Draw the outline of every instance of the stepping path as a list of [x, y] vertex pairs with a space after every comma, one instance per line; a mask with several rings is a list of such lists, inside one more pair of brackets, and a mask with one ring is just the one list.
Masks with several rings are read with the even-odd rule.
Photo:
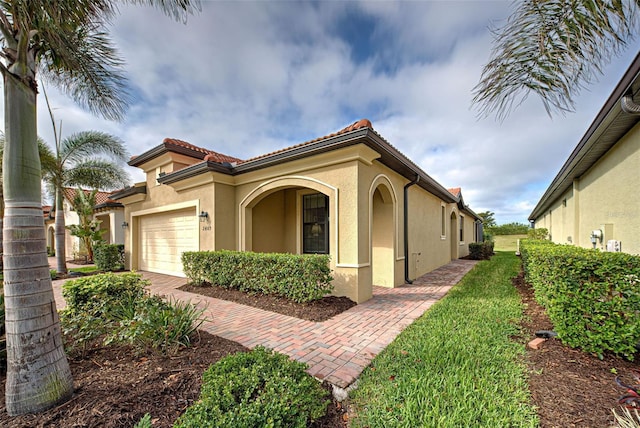
[[[227, 301], [189, 293], [176, 289], [186, 283], [188, 279], [147, 272], [141, 272], [151, 283], [150, 289], [152, 293], [190, 302], [204, 309], [207, 319], [200, 328], [210, 333], [239, 343], [249, 348], [261, 345], [288, 355], [294, 359], [308, 364], [307, 373], [344, 389], [354, 382], [366, 366], [402, 331], [448, 292], [477, 262], [469, 260], [455, 260], [421, 277], [411, 284], [395, 288], [374, 287], [373, 298], [323, 322], [312, 322]], [[54, 281], [54, 292], [59, 309], [64, 304], [59, 287], [64, 280]]]

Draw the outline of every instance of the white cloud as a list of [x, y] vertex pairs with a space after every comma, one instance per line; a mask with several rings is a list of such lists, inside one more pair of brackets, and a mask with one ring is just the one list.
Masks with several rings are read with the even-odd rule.
[[[203, 2], [203, 13], [189, 18], [187, 25], [173, 21], [151, 8], [124, 6], [112, 29], [113, 38], [126, 61], [126, 71], [136, 98], [123, 123], [117, 124], [89, 115], [52, 88], [48, 88], [57, 119], [63, 121], [63, 134], [92, 128], [116, 134], [125, 140], [132, 155], [141, 153], [161, 143], [164, 137], [178, 138], [244, 159], [328, 134], [364, 117], [370, 119], [378, 132], [445, 187], [462, 187], [465, 200], [475, 211], [494, 210], [498, 222], [525, 221], [528, 214], [590, 124], [635, 53], [629, 52], [605, 69], [605, 77], [579, 98], [576, 113], [549, 119], [537, 100], [530, 99], [501, 124], [491, 119], [478, 120], [471, 107], [471, 92], [490, 53], [491, 41], [488, 26], [502, 22], [510, 11], [510, 2], [494, 1], [412, 2]], [[49, 142], [54, 140], [43, 97], [39, 97], [39, 131]], [[140, 180], [142, 175], [135, 169], [133, 178]]]

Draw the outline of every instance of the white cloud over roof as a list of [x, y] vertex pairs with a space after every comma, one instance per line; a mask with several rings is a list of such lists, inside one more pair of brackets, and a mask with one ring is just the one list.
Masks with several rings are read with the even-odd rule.
[[[511, 2], [494, 1], [410, 2], [204, 2], [202, 13], [189, 19], [187, 25], [171, 21], [158, 11], [143, 7], [121, 7], [121, 14], [110, 31], [126, 62], [126, 70], [135, 97], [124, 123], [107, 122], [79, 109], [72, 101], [47, 87], [57, 120], [63, 122], [63, 136], [76, 131], [93, 129], [112, 133], [123, 138], [132, 154], [139, 154], [161, 143], [165, 137], [176, 138], [239, 158], [249, 158], [332, 133], [363, 117], [370, 119], [375, 130], [445, 187], [461, 187], [465, 201], [475, 211], [494, 210], [498, 223], [516, 221], [525, 222], [530, 211], [592, 121], [636, 52], [628, 52], [605, 69], [605, 76], [579, 98], [576, 113], [549, 119], [539, 101], [531, 98], [501, 124], [492, 118], [479, 120], [471, 106], [471, 92], [480, 77], [483, 64], [489, 60], [491, 45], [490, 25], [497, 25], [509, 15]], [[39, 133], [49, 142], [54, 141], [43, 96], [39, 98]], [[140, 172], [131, 171], [140, 180]]]

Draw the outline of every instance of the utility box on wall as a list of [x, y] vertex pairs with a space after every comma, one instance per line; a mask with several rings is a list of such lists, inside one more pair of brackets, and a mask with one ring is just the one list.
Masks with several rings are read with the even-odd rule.
[[609, 252], [620, 252], [622, 251], [621, 246], [622, 248], [622, 244], [621, 241], [613, 240], [608, 240], [606, 246], [606, 251]]

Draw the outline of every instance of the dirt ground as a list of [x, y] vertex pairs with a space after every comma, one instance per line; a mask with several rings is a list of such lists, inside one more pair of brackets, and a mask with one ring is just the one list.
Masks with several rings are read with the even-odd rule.
[[[626, 392], [615, 384], [616, 373], [628, 384], [633, 384], [632, 369], [639, 369], [640, 355], [636, 355], [635, 363], [606, 354], [602, 360], [595, 356], [564, 346], [556, 339], [549, 339], [537, 350], [527, 347], [527, 359], [530, 370], [530, 388], [533, 403], [537, 406], [542, 428], [570, 428], [574, 427], [604, 428], [612, 426], [614, 422], [612, 409], [618, 409], [617, 399]], [[533, 291], [524, 281], [521, 273], [513, 282], [518, 289], [526, 306], [527, 321], [524, 326], [527, 340], [535, 338], [535, 330], [552, 330], [552, 325], [544, 311], [533, 299]]]
[[298, 318], [316, 322], [321, 322], [331, 318], [336, 315], [343, 312], [356, 305], [356, 303], [346, 297], [327, 296], [319, 300], [304, 304], [299, 304], [278, 296], [253, 294], [242, 292], [238, 290], [210, 286], [193, 286], [189, 284], [180, 287], [181, 290], [220, 299], [234, 302]]
[[[135, 356], [128, 347], [120, 347], [96, 350], [70, 362], [75, 382], [75, 393], [70, 401], [42, 414], [10, 418], [0, 406], [0, 426], [9, 428], [44, 427], [70, 428], [99, 427], [131, 427], [146, 413], [151, 413], [154, 427], [170, 427], [178, 416], [198, 398], [203, 371], [211, 364], [230, 353], [247, 351], [244, 347], [236, 343], [201, 332], [193, 347], [182, 351], [175, 357], [163, 357], [155, 355]], [[617, 407], [617, 400], [625, 391], [614, 382], [615, 372], [631, 383], [631, 369], [638, 368], [638, 364], [610, 356], [600, 359], [563, 346], [558, 340], [552, 339], [545, 342], [539, 350], [528, 349], [526, 357], [530, 372], [530, 385], [533, 403], [537, 406], [542, 428], [607, 427], [613, 423], [611, 409]], [[256, 296], [245, 297], [241, 302], [272, 311], [275, 304], [279, 312], [306, 319], [318, 320], [329, 318], [329, 310], [324, 306], [285, 304]], [[524, 326], [524, 337], [517, 339], [527, 341], [533, 338], [536, 330], [551, 329], [551, 325], [543, 310], [533, 300], [532, 292], [520, 276], [513, 280], [524, 300], [528, 320]], [[313, 426], [327, 428], [346, 428], [348, 424], [346, 409], [335, 401], [330, 404], [328, 415]], [[344, 305], [342, 309], [331, 309], [337, 313], [351, 306], [339, 298], [333, 306]], [[4, 388], [0, 388], [0, 405], [4, 404]], [[4, 385], [5, 377], [3, 373], [0, 377], [0, 385]], [[193, 290], [203, 293], [203, 289]]]

